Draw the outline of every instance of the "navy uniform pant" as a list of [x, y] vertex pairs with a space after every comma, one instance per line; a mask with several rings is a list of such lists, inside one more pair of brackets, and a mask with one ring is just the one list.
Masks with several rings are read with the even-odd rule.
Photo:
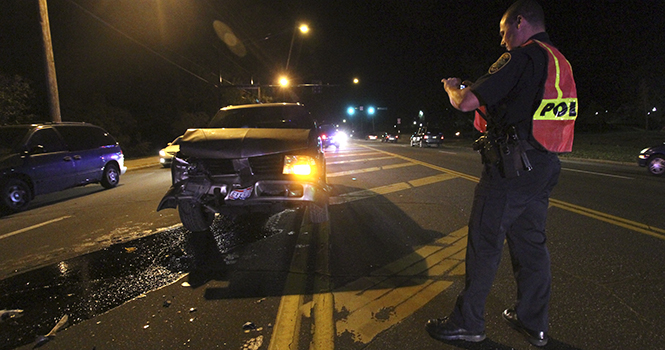
[[483, 331], [485, 327], [484, 317], [486, 300], [495, 277], [501, 257], [505, 240], [508, 244], [514, 275], [517, 282], [517, 295], [515, 307], [519, 320], [529, 329], [540, 331], [548, 331], [548, 307], [551, 289], [550, 257], [546, 245], [545, 226], [550, 193], [558, 181], [561, 166], [557, 155], [530, 149], [527, 153], [533, 167], [532, 171], [515, 178], [507, 179], [501, 177], [497, 168], [487, 165], [475, 190], [474, 199], [468, 230], [468, 241], [466, 255], [466, 271], [465, 288], [458, 298], [450, 319], [458, 325], [470, 331]]

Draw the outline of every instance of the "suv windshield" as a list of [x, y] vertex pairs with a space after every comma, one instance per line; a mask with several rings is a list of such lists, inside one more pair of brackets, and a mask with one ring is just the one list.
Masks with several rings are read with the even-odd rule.
[[0, 154], [8, 154], [18, 146], [23, 140], [26, 134], [30, 129], [29, 127], [0, 127]]
[[265, 107], [254, 107], [223, 110], [219, 110], [208, 126], [210, 128], [278, 128], [301, 129], [310, 129], [314, 127], [314, 123], [309, 113], [301, 106], [267, 106]]

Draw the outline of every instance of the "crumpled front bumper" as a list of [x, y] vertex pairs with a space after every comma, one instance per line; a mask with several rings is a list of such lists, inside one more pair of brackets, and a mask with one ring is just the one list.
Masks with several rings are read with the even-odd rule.
[[328, 185], [324, 183], [286, 180], [258, 180], [242, 187], [232, 183], [213, 182], [206, 178], [191, 178], [175, 184], [168, 190], [158, 205], [157, 211], [168, 208], [176, 209], [179, 201], [197, 201], [207, 208], [218, 212], [222, 210], [224, 206], [241, 206], [270, 203], [285, 202], [314, 202], [319, 204], [328, 203], [330, 189]]

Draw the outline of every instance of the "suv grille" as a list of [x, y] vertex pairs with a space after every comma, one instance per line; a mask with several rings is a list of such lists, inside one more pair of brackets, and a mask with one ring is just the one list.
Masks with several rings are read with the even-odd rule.
[[284, 154], [275, 154], [273, 155], [262, 156], [249, 158], [249, 162], [253, 173], [257, 175], [277, 174], [281, 174], [283, 170], [283, 164]]
[[231, 159], [204, 159], [205, 164], [210, 174], [217, 175], [222, 175], [235, 174], [234, 166]]

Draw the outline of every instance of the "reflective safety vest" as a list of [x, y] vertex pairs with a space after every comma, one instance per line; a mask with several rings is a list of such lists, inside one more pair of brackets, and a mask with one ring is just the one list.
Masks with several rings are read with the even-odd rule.
[[[547, 78], [544, 85], [544, 91], [542, 99], [533, 116], [532, 129], [533, 138], [548, 151], [559, 153], [571, 152], [574, 135], [574, 125], [578, 112], [577, 93], [571, 65], [558, 49], [550, 45], [537, 40], [529, 40], [525, 45], [536, 43], [544, 49], [548, 56]], [[476, 112], [476, 117], [473, 124], [481, 133], [486, 131], [486, 122], [483, 117], [487, 112], [485, 106], [481, 106]]]

